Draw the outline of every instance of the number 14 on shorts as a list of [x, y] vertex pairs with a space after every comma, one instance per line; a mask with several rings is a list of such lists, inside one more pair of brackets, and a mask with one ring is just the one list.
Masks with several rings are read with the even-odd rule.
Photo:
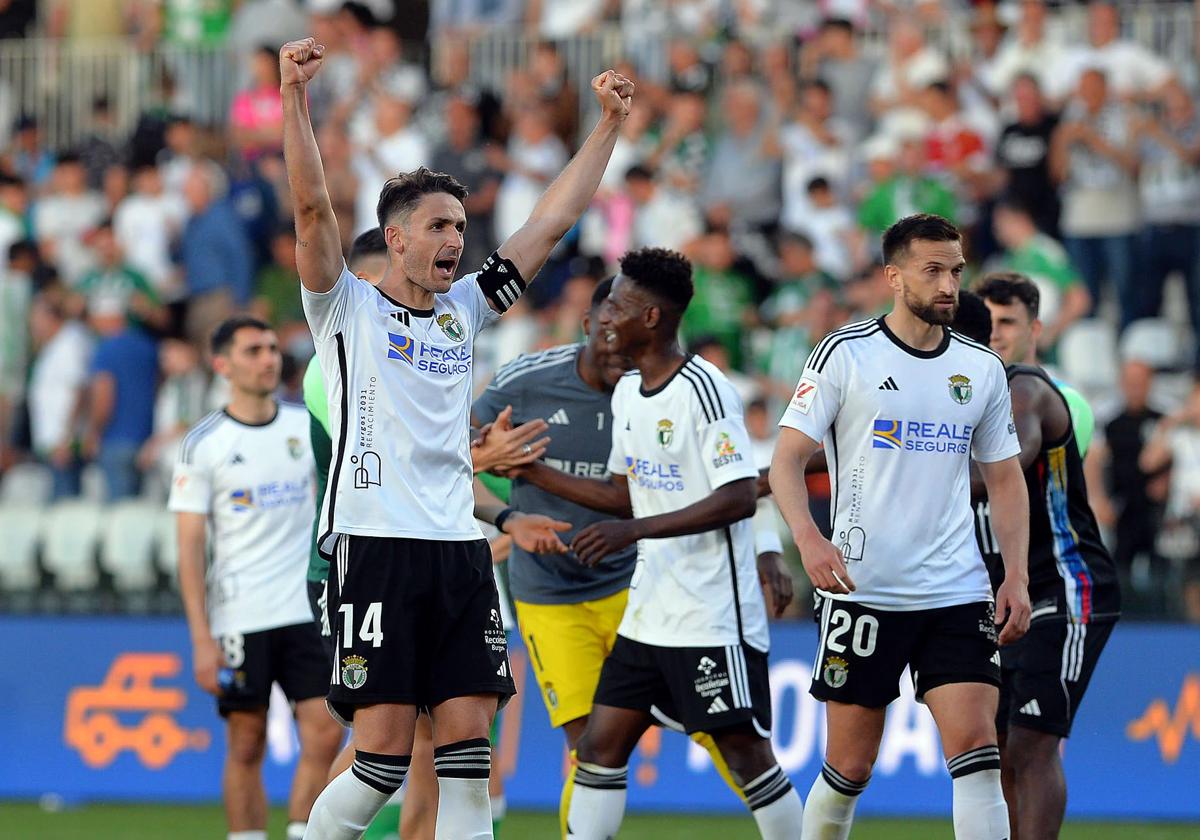
[[[384, 638], [381, 624], [382, 602], [373, 602], [368, 604], [363, 616], [361, 626], [359, 630], [359, 639], [364, 642], [369, 642], [373, 648], [379, 648], [382, 644]], [[353, 603], [344, 603], [339, 608], [342, 624], [340, 636], [343, 647], [350, 648], [353, 644], [355, 622], [354, 607]]]

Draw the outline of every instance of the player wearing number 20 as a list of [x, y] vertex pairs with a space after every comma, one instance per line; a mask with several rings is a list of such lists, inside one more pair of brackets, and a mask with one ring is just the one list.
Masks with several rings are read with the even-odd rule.
[[[857, 797], [866, 787], [880, 743], [887, 705], [898, 696], [903, 669], [909, 666], [916, 693], [936, 718], [953, 784], [954, 829], [959, 840], [999, 840], [1010, 836], [1001, 783], [995, 719], [1000, 675], [998, 643], [1016, 641], [1029, 625], [1027, 561], [1029, 514], [1004, 365], [991, 350], [952, 331], [964, 261], [959, 231], [939, 216], [917, 215], [900, 220], [883, 235], [883, 252], [895, 307], [885, 318], [860, 322], [833, 332], [814, 348], [785, 416], [769, 476], [776, 499], [794, 535], [805, 568], [818, 592], [819, 643], [811, 693], [826, 704], [828, 735], [826, 762], [806, 801], [805, 838], [847, 838]], [[993, 600], [988, 574], [975, 542], [968, 461], [973, 455], [986, 482], [1005, 568], [1005, 580]], [[833, 544], [822, 537], [810, 515], [804, 482], [804, 466], [823, 441], [833, 480]]]
[[[230, 834], [242, 840], [267, 840], [267, 805], [261, 775], [271, 683], [278, 682], [294, 705], [302, 749], [289, 804], [288, 840], [302, 838], [310, 810], [340, 744], [341, 732], [323, 708], [330, 664], [309, 606], [303, 580], [308, 554], [308, 529], [314, 515], [314, 460], [309, 441], [307, 411], [278, 403], [273, 396], [280, 382], [282, 360], [275, 333], [263, 322], [239, 315], [219, 325], [212, 338], [213, 366], [231, 385], [230, 404], [200, 420], [184, 438], [174, 472], [168, 508], [177, 515], [181, 593], [193, 642], [193, 666], [199, 686], [217, 696], [219, 712], [226, 719], [228, 747], [224, 774], [224, 796]], [[211, 565], [205, 560], [211, 532]]]

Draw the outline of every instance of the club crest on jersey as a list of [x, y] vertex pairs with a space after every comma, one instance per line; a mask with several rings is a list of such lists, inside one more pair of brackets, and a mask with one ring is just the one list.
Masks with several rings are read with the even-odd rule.
[[714, 467], [721, 467], [733, 463], [739, 462], [743, 460], [743, 456], [737, 452], [736, 448], [729, 435], [725, 432], [721, 432], [716, 443], [716, 456], [713, 460]]
[[451, 313], [444, 313], [436, 318], [436, 322], [447, 337], [456, 342], [462, 341], [465, 337], [465, 333], [461, 324]]
[[287, 440], [288, 451], [293, 459], [298, 460], [301, 458], [303, 453], [300, 438], [296, 437], [289, 437]]
[[341, 676], [342, 682], [348, 689], [358, 689], [365, 684], [367, 677], [366, 659], [356, 654], [343, 658], [342, 663]]
[[972, 397], [973, 389], [970, 379], [963, 375], [957, 374], [949, 377], [948, 385], [951, 398], [956, 402], [962, 405], [969, 403]]
[[245, 489], [237, 489], [231, 492], [230, 497], [234, 512], [242, 512], [250, 510], [254, 508], [253, 491], [246, 487]]
[[835, 656], [831, 656], [826, 658], [824, 667], [822, 671], [822, 677], [825, 683], [832, 688], [839, 688], [844, 685], [848, 677], [848, 664], [844, 659]]
[[661, 419], [657, 424], [657, 439], [660, 447], [664, 449], [669, 447], [673, 439], [674, 430], [672, 421], [668, 419]]

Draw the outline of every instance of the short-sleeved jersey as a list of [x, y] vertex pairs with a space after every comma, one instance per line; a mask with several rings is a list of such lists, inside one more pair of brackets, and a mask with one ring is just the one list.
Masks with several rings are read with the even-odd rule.
[[473, 343], [480, 329], [498, 317], [486, 301], [473, 273], [455, 282], [447, 293], [436, 296], [432, 310], [415, 310], [397, 303], [344, 268], [334, 287], [324, 294], [302, 289], [302, 299], [326, 385], [333, 447], [328, 487], [321, 514], [321, 551], [329, 555], [339, 533], [367, 536], [455, 541], [483, 538], [473, 516], [472, 471], [469, 436]]
[[281, 404], [271, 422], [255, 426], [239, 422], [222, 410], [211, 413], [197, 423], [183, 439], [176, 462], [168, 505], [170, 511], [207, 515], [209, 522], [210, 556], [207, 605], [211, 631], [216, 635], [254, 632], [313, 620], [304, 582], [314, 510], [314, 461], [309, 441], [309, 416], [303, 408]]
[[[537, 353], [523, 355], [504, 366], [474, 404], [473, 415], [479, 423], [491, 422], [508, 405], [512, 405], [514, 426], [537, 418], [548, 421], [550, 443], [543, 460], [547, 465], [579, 477], [606, 478], [612, 431], [612, 414], [609, 392], [595, 390], [580, 378], [577, 367], [582, 344], [571, 344]], [[603, 559], [594, 569], [559, 555], [536, 555], [514, 545], [508, 561], [510, 591], [517, 600], [535, 604], [570, 604], [603, 598], [627, 587], [636, 557], [636, 546]], [[567, 545], [581, 528], [613, 517], [564, 500], [519, 478], [513, 482], [510, 503], [517, 510], [545, 515], [573, 524], [572, 530], [559, 535]]]
[[[679, 510], [702, 500], [729, 482], [758, 476], [744, 423], [742, 404], [733, 387], [715, 365], [692, 355], [668, 381], [651, 391], [643, 390], [640, 372], [631, 372], [620, 380], [611, 399], [614, 419], [609, 470], [627, 478], [634, 517], [642, 518]], [[683, 536], [638, 541], [638, 559], [631, 582], [628, 604], [618, 633], [632, 640], [665, 647], [726, 646], [744, 642], [765, 653], [769, 645], [765, 608], [757, 574], [752, 519], [746, 518], [721, 529]]]
[[848, 595], [826, 593], [833, 598], [860, 602], [880, 609], [911, 610], [950, 606], [992, 598], [988, 575], [975, 541], [969, 482], [969, 458], [992, 463], [1020, 454], [1003, 362], [991, 350], [947, 329], [937, 348], [921, 352], [905, 345], [881, 319], [853, 323], [826, 336], [810, 355], [794, 396], [779, 423], [824, 443], [831, 476], [833, 541], [842, 551], [857, 589]]

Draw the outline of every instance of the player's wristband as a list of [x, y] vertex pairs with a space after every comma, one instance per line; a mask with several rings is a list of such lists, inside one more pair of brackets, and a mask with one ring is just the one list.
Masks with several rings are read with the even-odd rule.
[[510, 516], [517, 512], [513, 507], [505, 507], [496, 517], [494, 523], [495, 528], [502, 533], [504, 533], [503, 525]]
[[498, 252], [494, 252], [485, 262], [477, 276], [476, 281], [484, 295], [496, 310], [502, 314], [514, 305], [526, 289], [527, 285], [514, 263], [510, 260], [501, 257]]

